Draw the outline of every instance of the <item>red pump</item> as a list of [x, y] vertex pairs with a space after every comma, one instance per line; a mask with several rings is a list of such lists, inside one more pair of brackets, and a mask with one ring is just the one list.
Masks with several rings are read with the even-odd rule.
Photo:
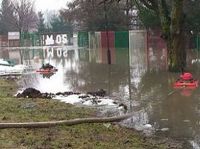
[[189, 88], [194, 89], [198, 87], [198, 80], [193, 79], [193, 77], [191, 73], [187, 72], [184, 73], [180, 75], [180, 79], [179, 79], [173, 84], [174, 88]]
[[48, 63], [47, 64], [43, 64], [41, 68], [38, 70], [35, 71], [41, 74], [49, 74], [54, 73], [58, 71], [58, 69], [57, 69], [53, 66]]
[[191, 73], [186, 72], [186, 73], [181, 74], [180, 77], [182, 80], [189, 80], [193, 78]]

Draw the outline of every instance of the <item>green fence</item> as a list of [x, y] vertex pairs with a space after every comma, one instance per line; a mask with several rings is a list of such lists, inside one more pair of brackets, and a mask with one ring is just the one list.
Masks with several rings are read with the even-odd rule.
[[115, 48], [128, 48], [129, 46], [129, 32], [127, 31], [118, 31], [120, 32], [115, 32]]
[[[40, 34], [36, 32], [32, 33], [26, 32], [24, 32], [20, 34], [20, 46], [25, 47], [41, 46], [43, 44], [41, 44], [42, 42]], [[24, 60], [30, 60], [30, 59], [35, 57], [36, 56], [40, 56], [42, 52], [42, 50], [38, 50], [27, 48], [28, 49], [24, 49], [22, 52], [22, 53]]]
[[80, 32], [78, 32], [78, 46], [81, 47], [88, 47], [88, 45], [89, 41], [87, 40], [89, 40], [88, 37], [88, 32], [82, 31]]
[[[128, 48], [129, 46], [129, 32], [127, 31], [117, 31], [119, 32], [115, 32], [114, 35], [114, 44], [115, 48]], [[82, 32], [78, 32], [78, 46], [81, 47], [88, 47], [88, 46], [91, 41], [89, 42], [90, 39], [89, 38], [88, 32], [80, 31]], [[97, 43], [101, 43], [102, 44], [103, 39], [99, 38], [100, 41], [97, 41]], [[97, 33], [102, 33], [100, 32], [94, 32]]]
[[40, 46], [41, 44], [41, 39], [39, 34], [38, 33], [34, 33], [24, 32], [22, 34], [21, 32], [20, 39], [20, 45], [23, 46]]
[[197, 35], [196, 38], [196, 48], [199, 52], [200, 48], [200, 35]]

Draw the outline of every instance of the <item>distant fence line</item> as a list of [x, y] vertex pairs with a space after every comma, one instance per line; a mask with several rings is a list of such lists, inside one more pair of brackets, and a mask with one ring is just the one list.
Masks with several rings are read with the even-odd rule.
[[[157, 67], [158, 62], [164, 70], [167, 66], [167, 50], [166, 45], [164, 41], [160, 36], [161, 32], [157, 30], [150, 31], [144, 30], [131, 30], [129, 31], [111, 31], [105, 32], [107, 31], [87, 32], [78, 32], [78, 46], [81, 47], [86, 47], [90, 49], [94, 56], [92, 58], [92, 54], [90, 54], [90, 59], [95, 59], [97, 56], [99, 62], [107, 63], [108, 59], [107, 58], [107, 49], [109, 49], [111, 53], [111, 60], [114, 64], [117, 57], [118, 59], [118, 55], [127, 48], [130, 56], [130, 63], [132, 64], [141, 63], [139, 64], [149, 65], [146, 67]], [[97, 50], [92, 50], [92, 49], [96, 49]]]
[[[22, 58], [29, 59], [35, 57], [43, 55], [41, 49], [47, 49], [50, 47], [66, 49], [72, 50], [73, 49], [89, 49], [89, 51], [84, 50], [80, 50], [80, 57], [83, 57], [84, 54], [89, 55], [89, 61], [94, 61], [101, 63], [108, 63], [107, 54], [108, 48], [111, 53], [111, 62], [114, 63], [118, 62], [122, 63], [126, 63], [128, 62], [120, 59], [122, 53], [128, 52], [131, 64], [135, 64], [138, 63], [138, 66], [144, 63], [144, 66], [147, 65], [147, 67], [157, 67], [158, 64], [162, 66], [161, 68], [167, 68], [167, 48], [165, 42], [161, 37], [161, 32], [158, 30], [131, 30], [129, 31], [97, 31], [93, 32], [79, 31], [76, 36], [73, 37], [75, 45], [74, 44], [72, 49], [70, 43], [64, 44], [61, 42], [67, 38], [69, 38], [63, 33], [51, 33], [43, 35], [38, 33], [22, 33], [19, 40], [9, 40], [8, 42], [8, 37], [0, 36], [0, 40], [1, 48], [0, 53], [1, 57], [11, 59], [16, 59], [22, 55], [26, 55]], [[200, 58], [199, 57], [200, 54], [197, 54], [200, 48], [200, 36], [193, 36], [187, 43], [187, 48], [195, 50], [189, 50], [187, 57], [187, 61], [189, 64], [193, 61]], [[46, 46], [43, 39], [53, 40], [55, 41], [48, 41], [48, 43], [54, 43], [56, 44]], [[123, 56], [127, 59], [126, 55]], [[20, 51], [24, 51], [21, 54]], [[86, 54], [87, 51], [90, 54]], [[57, 43], [62, 43], [58, 45]], [[17, 50], [19, 51], [17, 54]]]
[[[165, 46], [166, 48], [165, 44], [160, 36], [161, 36], [161, 32], [158, 30], [131, 30], [129, 31], [108, 31], [108, 34], [107, 33], [106, 31], [98, 31], [92, 32], [80, 31], [77, 33], [78, 39], [77, 38], [77, 43], [79, 47], [89, 47], [90, 44], [91, 46], [91, 42], [94, 42], [99, 44], [99, 46], [103, 48], [108, 46], [107, 45], [107, 44], [109, 40], [109, 47], [122, 48], [126, 48], [130, 47], [130, 43], [135, 39], [131, 38], [130, 34], [139, 34], [143, 33], [145, 36], [145, 41], [144, 43], [147, 48], [149, 48], [149, 46], [153, 46], [153, 50], [155, 46], [155, 48], [161, 48], [161, 49]], [[39, 46], [46, 46], [43, 40], [47, 37], [43, 36], [49, 35], [53, 35], [54, 40], [56, 39], [55, 35], [62, 34], [68, 34], [66, 33], [41, 33], [35, 32], [31, 33], [29, 32], [25, 32], [20, 34], [20, 39], [18, 40], [8, 40], [8, 35], [0, 35], [0, 46], [3, 47], [8, 47], [6, 46], [13, 47], [17, 47], [22, 46], [20, 47]], [[192, 36], [189, 42], [189, 48], [198, 49], [199, 51], [200, 47], [200, 37], [199, 35], [195, 35], [193, 36]], [[72, 38], [67, 36], [67, 40], [71, 40], [69, 39]], [[59, 46], [59, 44], [55, 44], [54, 46]], [[108, 35], [108, 39], [107, 40], [107, 35]], [[156, 43], [154, 42], [156, 39]]]
[[[111, 62], [114, 63], [118, 62], [122, 63], [126, 63], [128, 62], [120, 60], [121, 54], [126, 51], [130, 53], [130, 63], [135, 64], [136, 62], [141, 64], [144, 63], [150, 66], [153, 66], [158, 63], [163, 63], [166, 67], [166, 46], [164, 41], [160, 37], [160, 31], [132, 30], [128, 31], [111, 31], [105, 32], [107, 31], [87, 32], [81, 31], [77, 33], [77, 39], [76, 44], [78, 49], [85, 47], [89, 49], [89, 60], [93, 62], [94, 58], [96, 62], [104, 63], [108, 63], [107, 50], [108, 46], [111, 53]], [[43, 35], [36, 33], [22, 33], [19, 41], [9, 41], [9, 46], [4, 45], [1, 55], [7, 58], [16, 59], [21, 56], [19, 56], [21, 50], [24, 51], [20, 54], [23, 55], [23, 59], [29, 59], [34, 57], [38, 55], [44, 55], [39, 51], [34, 51], [37, 49], [44, 49], [50, 46], [43, 46], [44, 40], [41, 39]], [[71, 47], [68, 45], [52, 45], [55, 47]], [[56, 36], [52, 37], [48, 36], [49, 40], [51, 39], [55, 40]], [[19, 53], [16, 53], [18, 49]], [[59, 40], [61, 36], [58, 38]], [[127, 60], [126, 55], [125, 58]], [[7, 52], [12, 51], [14, 52]], [[80, 51], [83, 52], [83, 50]]]
[[[161, 31], [157, 30], [132, 30], [128, 31], [108, 31], [107, 33], [104, 31], [89, 32], [83, 31], [78, 32], [78, 39], [77, 39], [79, 48], [80, 47], [86, 47], [90, 49], [100, 49], [100, 52], [96, 52], [101, 54], [99, 56], [102, 62], [103, 61], [107, 61], [100, 57], [106, 57], [105, 55], [106, 51], [105, 50], [109, 48], [116, 56], [117, 58], [117, 51], [118, 53], [120, 48], [129, 49], [129, 53], [131, 56], [131, 61], [136, 61], [141, 59], [137, 59], [143, 55], [147, 55], [144, 57], [142, 57], [142, 61], [146, 61], [148, 66], [153, 67], [159, 64], [162, 64], [163, 68], [167, 68], [167, 47], [165, 42], [161, 37]], [[186, 46], [185, 46], [187, 53], [187, 62], [190, 66], [194, 60], [199, 59], [200, 59], [200, 35], [191, 35], [186, 42]], [[137, 52], [135, 52], [139, 50], [141, 52], [140, 54]]]
[[[133, 44], [130, 42], [134, 42], [135, 38], [138, 34], [139, 37], [142, 33], [143, 35], [141, 36], [145, 36], [145, 42], [144, 40], [142, 44], [145, 44], [145, 47], [148, 48], [148, 46], [152, 46], [156, 48], [166, 48], [165, 42], [163, 40], [160, 36], [161, 35], [160, 31], [156, 30], [151, 31], [143, 30], [131, 30], [129, 31], [108, 31], [108, 33], [105, 31], [90, 32], [82, 31], [78, 32], [78, 46], [81, 47], [90, 47], [94, 46], [104, 48], [108, 46], [108, 44], [111, 49], [112, 47], [119, 48], [128, 48], [132, 45], [129, 44]], [[137, 35], [132, 38], [133, 37], [132, 34]], [[109, 43], [106, 42], [110, 41], [109, 42]]]
[[[9, 35], [0, 35], [0, 46], [3, 47], [24, 47], [41, 46], [57, 46], [68, 45], [72, 45], [72, 43], [73, 37], [68, 35], [68, 33], [47, 33], [29, 32], [23, 32], [16, 38], [15, 38], [8, 34]], [[11, 33], [13, 32], [8, 32]]]

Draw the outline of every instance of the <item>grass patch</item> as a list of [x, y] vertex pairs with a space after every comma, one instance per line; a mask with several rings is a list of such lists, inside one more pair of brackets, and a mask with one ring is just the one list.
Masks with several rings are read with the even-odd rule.
[[[21, 128], [19, 129], [1, 129], [0, 138], [0, 148], [32, 148], [51, 149], [49, 148], [58, 149], [62, 148], [81, 149], [118, 149], [122, 148], [131, 149], [154, 149], [167, 148], [166, 144], [156, 144], [151, 142], [147, 140], [137, 132], [131, 129], [123, 128], [115, 124], [110, 125], [110, 127], [105, 127], [104, 124], [79, 124], [81, 125], [69, 126], [60, 126], [49, 128], [25, 129]], [[76, 107], [69, 104], [62, 103], [56, 100], [44, 99], [16, 98], [12, 96], [16, 91], [17, 87], [15, 82], [7, 80], [0, 79], [0, 122], [21, 122], [42, 121], [59, 120], [79, 118], [88, 117], [95, 117], [97, 110], [90, 108]]]

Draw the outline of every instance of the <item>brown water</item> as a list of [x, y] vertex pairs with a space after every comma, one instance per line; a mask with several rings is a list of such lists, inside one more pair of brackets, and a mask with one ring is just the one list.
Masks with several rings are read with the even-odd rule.
[[[172, 84], [178, 77], [180, 75], [176, 73], [170, 73], [163, 70], [163, 64], [155, 62], [150, 66], [145, 60], [145, 56], [139, 51], [135, 51], [131, 52], [126, 49], [118, 49], [117, 54], [112, 59], [112, 64], [110, 65], [106, 64], [107, 60], [96, 55], [87, 49], [81, 49], [77, 50], [70, 50], [67, 58], [57, 58], [45, 59], [58, 68], [58, 72], [48, 78], [45, 77], [39, 74], [35, 74], [25, 77], [23, 84], [26, 87], [34, 87], [44, 92], [74, 91], [85, 93], [89, 91], [95, 91], [99, 89], [103, 89], [107, 91], [107, 95], [112, 98], [120, 101], [127, 105], [129, 111], [135, 111], [135, 115], [122, 124], [139, 130], [143, 130], [147, 135], [155, 133], [189, 141], [190, 141], [194, 148], [198, 148], [200, 129], [200, 89], [188, 90], [187, 89], [177, 90], [173, 89]], [[199, 73], [197, 68], [193, 73], [195, 78], [199, 79]], [[130, 62], [129, 59], [129, 51], [130, 53]]]

